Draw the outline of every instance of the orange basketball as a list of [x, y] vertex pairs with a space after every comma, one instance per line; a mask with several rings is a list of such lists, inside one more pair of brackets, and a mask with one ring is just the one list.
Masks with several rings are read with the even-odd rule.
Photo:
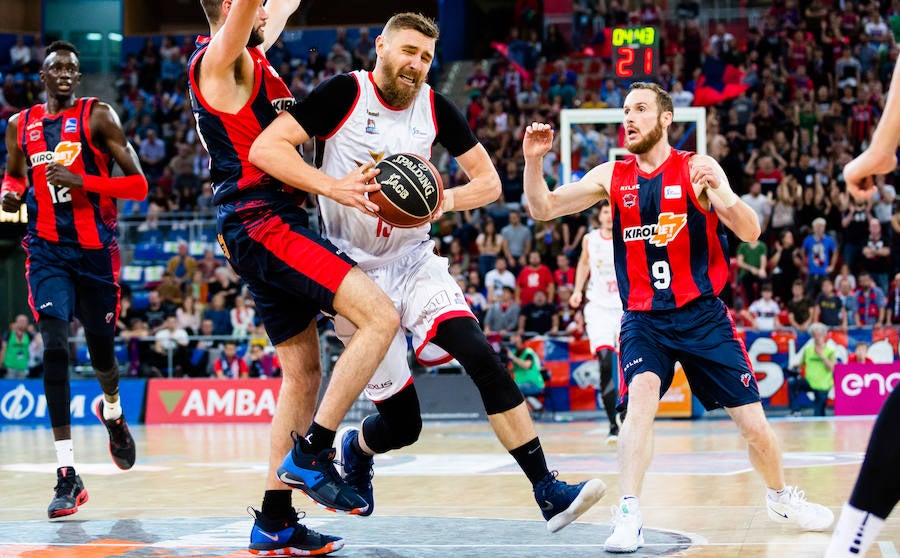
[[378, 215], [386, 222], [398, 228], [413, 228], [429, 222], [443, 202], [443, 187], [439, 172], [426, 158], [410, 153], [399, 153], [384, 157], [376, 166], [381, 172], [374, 179], [381, 186], [380, 190], [369, 194], [369, 199], [378, 205], [380, 209]]

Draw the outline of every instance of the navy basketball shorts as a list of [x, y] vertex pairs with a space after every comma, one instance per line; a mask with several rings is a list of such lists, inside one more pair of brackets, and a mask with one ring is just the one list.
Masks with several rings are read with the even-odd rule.
[[[620, 336], [620, 361], [626, 384], [630, 384], [635, 376], [642, 373], [654, 373], [661, 379], [660, 398], [667, 391], [673, 379], [675, 362], [679, 362], [683, 368], [691, 389], [707, 410], [723, 407], [731, 408], [760, 401], [758, 386], [743, 343], [737, 336], [736, 329], [724, 303], [717, 298], [705, 298], [693, 302], [682, 308], [670, 311], [644, 312], [626, 311], [623, 318]], [[620, 406], [627, 405], [627, 394], [620, 402]]]
[[229, 263], [246, 284], [254, 300], [257, 311], [273, 344], [277, 345], [304, 331], [320, 311], [334, 313], [333, 303], [335, 292], [355, 262], [308, 227], [308, 217], [305, 210], [299, 207], [292, 201], [253, 200], [222, 204], [218, 211], [218, 240]]
[[89, 249], [50, 242], [33, 235], [26, 235], [21, 244], [26, 252], [26, 276], [29, 292], [29, 303], [36, 322], [43, 315], [70, 322], [74, 316], [83, 324], [85, 331], [94, 335], [114, 335], [120, 307], [120, 289], [118, 281], [121, 264], [119, 248], [116, 244], [102, 249]]

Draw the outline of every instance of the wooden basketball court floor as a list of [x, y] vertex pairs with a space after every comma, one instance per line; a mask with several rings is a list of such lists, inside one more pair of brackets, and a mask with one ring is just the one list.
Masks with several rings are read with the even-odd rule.
[[[73, 428], [78, 468], [91, 498], [76, 515], [50, 522], [45, 515], [55, 481], [51, 434], [48, 427], [4, 427], [0, 433], [0, 557], [84, 557], [245, 556], [251, 521], [244, 508], [260, 505], [268, 444], [269, 425], [154, 425], [133, 427], [140, 461], [131, 472], [118, 471], [108, 459], [105, 430], [101, 425]], [[375, 514], [366, 518], [330, 514], [295, 492], [294, 505], [308, 513], [305, 522], [314, 529], [344, 537], [347, 544], [335, 557], [605, 557], [602, 545], [609, 532], [610, 506], [619, 498], [615, 449], [606, 445], [603, 422], [587, 422], [537, 423], [550, 466], [569, 482], [596, 476], [608, 484], [607, 496], [577, 522], [556, 534], [547, 532], [527, 481], [484, 423], [427, 423], [416, 446], [376, 458]], [[807, 533], [771, 522], [765, 513], [763, 483], [750, 468], [744, 445], [729, 420], [706, 419], [695, 421], [657, 421], [655, 461], [647, 477], [642, 501], [646, 545], [633, 556], [768, 557], [822, 557], [831, 533]], [[801, 485], [811, 500], [829, 506], [837, 516], [852, 487], [874, 419], [773, 419], [772, 423], [783, 445], [788, 482]], [[900, 546], [900, 518], [890, 518], [870, 556], [897, 557]]]

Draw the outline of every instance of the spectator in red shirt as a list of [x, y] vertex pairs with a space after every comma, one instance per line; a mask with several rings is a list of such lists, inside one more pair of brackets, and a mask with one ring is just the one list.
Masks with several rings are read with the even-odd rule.
[[553, 276], [548, 267], [541, 263], [541, 257], [538, 251], [531, 251], [528, 255], [528, 265], [519, 273], [516, 283], [516, 298], [519, 304], [523, 307], [533, 301], [535, 292], [539, 290], [544, 291], [547, 295], [548, 300], [554, 300], [556, 292]]
[[868, 346], [864, 341], [860, 341], [856, 343], [853, 353], [849, 355], [848, 360], [849, 363], [875, 363], [867, 354]]
[[556, 261], [557, 269], [553, 272], [554, 282], [558, 288], [564, 285], [570, 286], [570, 288], [574, 287], [575, 270], [571, 266], [568, 257], [562, 253], [556, 256]]
[[245, 360], [236, 354], [237, 349], [236, 343], [232, 341], [228, 341], [224, 345], [221, 356], [214, 362], [214, 370], [216, 378], [222, 378], [243, 379], [249, 377], [249, 368]]

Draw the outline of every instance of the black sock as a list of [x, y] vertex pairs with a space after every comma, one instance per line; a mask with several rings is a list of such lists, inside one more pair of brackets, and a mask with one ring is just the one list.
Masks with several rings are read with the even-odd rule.
[[359, 443], [359, 437], [361, 434], [361, 432], [351, 440], [350, 447], [352, 451], [356, 453], [356, 455], [360, 456], [364, 456], [368, 455], [361, 447]]
[[309, 452], [316, 454], [326, 449], [334, 447], [336, 431], [328, 429], [313, 421], [305, 437], [308, 443]]
[[292, 491], [288, 489], [286, 490], [265, 490], [261, 511], [264, 516], [269, 519], [281, 519], [289, 516], [292, 509]]
[[514, 449], [509, 452], [514, 458], [533, 486], [542, 480], [549, 472], [539, 438], [535, 437], [534, 439], [517, 448]]

